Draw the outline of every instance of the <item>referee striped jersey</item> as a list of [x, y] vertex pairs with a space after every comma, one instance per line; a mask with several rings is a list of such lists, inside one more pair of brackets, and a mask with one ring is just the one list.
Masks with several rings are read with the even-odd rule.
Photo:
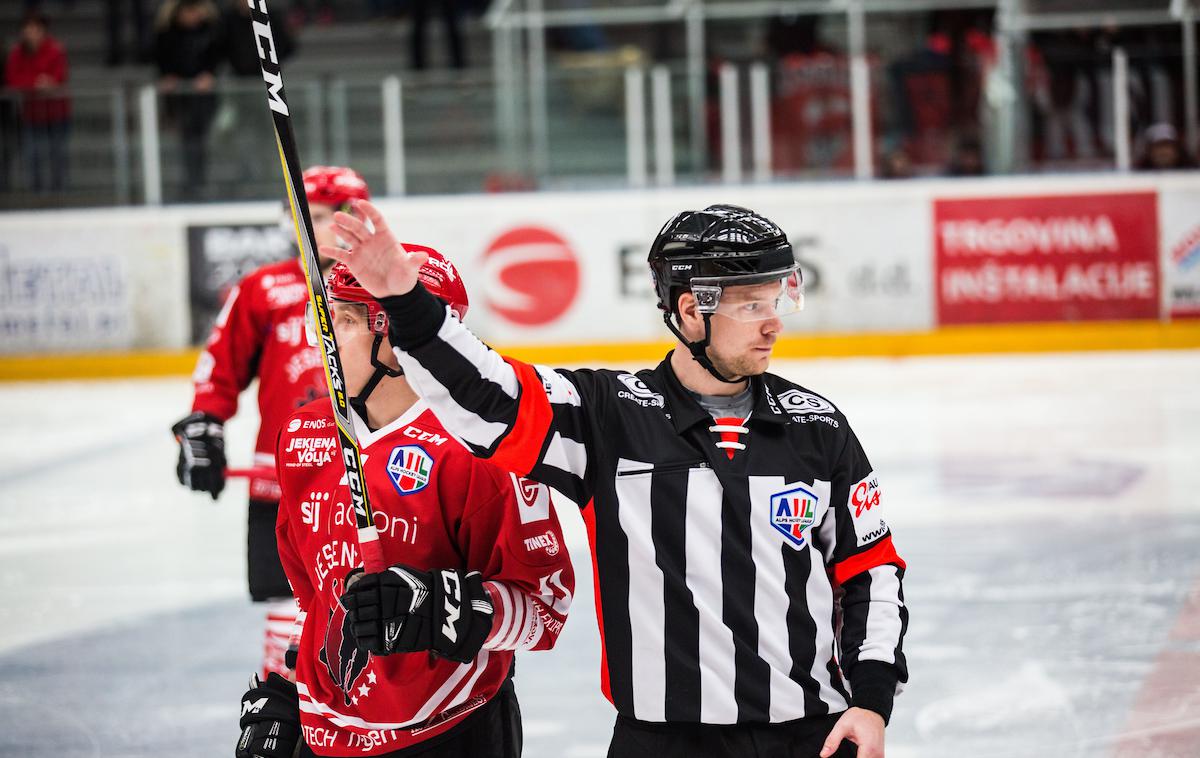
[[[881, 513], [880, 488], [867, 458], [842, 413], [825, 398], [769, 373], [751, 380], [754, 408], [742, 425], [718, 424], [679, 383], [667, 361], [635, 374], [604, 370], [554, 370], [501, 357], [480, 341], [419, 285], [411, 294], [382, 300], [392, 326], [391, 340], [405, 374], [448, 431], [478, 456], [557, 489], [582, 507], [594, 558], [603, 649], [602, 689], [621, 714], [644, 721], [720, 724], [777, 722], [838, 712], [856, 704], [890, 716], [893, 694], [908, 675], [901, 645], [908, 619], [901, 585], [904, 569]], [[721, 445], [733, 433], [744, 450]]]

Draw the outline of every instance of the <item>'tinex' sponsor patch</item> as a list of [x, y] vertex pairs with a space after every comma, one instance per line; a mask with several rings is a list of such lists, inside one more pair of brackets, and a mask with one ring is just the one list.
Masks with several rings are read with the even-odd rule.
[[552, 557], [557, 555], [560, 548], [559, 543], [554, 533], [548, 530], [544, 533], [536, 536], [524, 539], [524, 543], [525, 547], [528, 552], [534, 552], [538, 550], [545, 550], [546, 554]]

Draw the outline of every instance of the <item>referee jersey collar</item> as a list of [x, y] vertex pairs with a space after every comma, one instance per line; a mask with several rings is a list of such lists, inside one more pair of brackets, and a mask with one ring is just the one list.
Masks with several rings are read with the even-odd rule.
[[[664, 359], [654, 370], [653, 374], [664, 395], [666, 409], [677, 433], [681, 435], [694, 426], [701, 423], [708, 425], [712, 424], [712, 416], [700, 405], [691, 392], [684, 387], [675, 374], [670, 364], [671, 352]], [[763, 375], [750, 377], [750, 387], [754, 401], [753, 409], [750, 416], [752, 420], [782, 425], [788, 422], [789, 418], [782, 414], [772, 392], [764, 380]]]

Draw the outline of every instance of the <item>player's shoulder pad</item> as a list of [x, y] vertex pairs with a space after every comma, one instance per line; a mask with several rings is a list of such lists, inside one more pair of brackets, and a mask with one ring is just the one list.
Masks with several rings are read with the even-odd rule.
[[824, 424], [835, 429], [846, 427], [847, 423], [844, 415], [828, 398], [805, 387], [773, 374], [768, 373], [764, 375], [763, 386], [768, 406], [772, 410], [791, 417], [794, 422], [806, 424], [815, 422]]
[[332, 410], [328, 398], [319, 398], [303, 405], [294, 412], [283, 424], [280, 431], [281, 436], [323, 436], [333, 431], [336, 427]]
[[611, 392], [615, 393], [617, 397], [629, 400], [644, 407], [664, 407], [665, 403], [663, 392], [655, 375], [655, 368], [645, 368], [635, 372], [605, 369], [596, 371], [597, 376], [603, 380]]
[[279, 431], [276, 458], [283, 468], [313, 468], [332, 462], [338, 456], [338, 442], [335, 423], [329, 402], [327, 398], [312, 401], [302, 406], [285, 421]]
[[509, 472], [500, 472], [498, 486], [505, 490], [505, 497], [497, 504], [509, 509], [504, 518], [505, 526], [501, 532], [512, 556], [525, 565], [534, 567], [551, 565], [566, 559], [564, 538], [553, 508], [550, 488], [545, 485]]
[[439, 455], [456, 456], [461, 454], [471, 458], [470, 452], [463, 447], [444, 427], [432, 412], [428, 409], [410, 422], [397, 428], [393, 434], [399, 439], [429, 447], [431, 451], [436, 450]]
[[308, 284], [303, 270], [296, 259], [289, 259], [264, 265], [244, 277], [240, 284], [242, 290], [251, 292], [260, 291], [265, 294], [268, 304], [273, 307], [289, 307], [308, 299]]

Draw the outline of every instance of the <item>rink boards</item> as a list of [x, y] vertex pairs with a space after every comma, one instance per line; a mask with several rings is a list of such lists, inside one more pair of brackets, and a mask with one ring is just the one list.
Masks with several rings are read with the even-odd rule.
[[[910, 354], [990, 351], [1199, 346], [1200, 303], [1200, 174], [1044, 177], [890, 183], [783, 184], [630, 191], [384, 198], [378, 202], [400, 239], [432, 245], [450, 255], [461, 270], [472, 298], [470, 326], [489, 342], [534, 360], [569, 362], [595, 357], [661, 354], [665, 336], [643, 259], [661, 223], [679, 210], [726, 202], [748, 206], [776, 220], [789, 235], [806, 279], [806, 311], [787, 321], [781, 356]], [[247, 270], [290, 253], [279, 204], [265, 203], [0, 214], [0, 354], [0, 378], [78, 375], [82, 364], [101, 375], [187, 372], [229, 287]]]

